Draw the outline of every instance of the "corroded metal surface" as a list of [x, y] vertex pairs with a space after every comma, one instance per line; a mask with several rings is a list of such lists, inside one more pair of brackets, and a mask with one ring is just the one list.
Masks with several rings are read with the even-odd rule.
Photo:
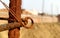
[[[14, 11], [14, 13], [13, 12], [9, 12], [9, 20], [8, 21], [10, 24], [11, 22], [19, 22], [21, 24], [22, 21], [21, 21], [21, 0], [10, 0], [9, 9], [13, 10]], [[20, 31], [20, 28], [18, 27], [18, 28], [10, 29], [8, 34], [8, 38], [19, 38], [20, 34], [19, 31]], [[14, 16], [12, 14], [14, 14]], [[14, 17], [14, 16], [16, 16]], [[10, 10], [9, 11], [10, 11]], [[12, 14], [11, 13], [12, 13]], [[18, 18], [18, 19], [17, 18]], [[13, 26], [13, 25], [12, 25]], [[18, 26], [18, 25], [17, 26]]]
[[[16, 28], [21, 26], [22, 25], [20, 23], [16, 22], [12, 23], [11, 23], [0, 25], [0, 32], [7, 30]], [[25, 17], [27, 18], [23, 18], [22, 21], [23, 24], [22, 27], [29, 28], [27, 29], [31, 28], [34, 23], [32, 19], [29, 17]], [[26, 26], [28, 23], [28, 19], [32, 20], [31, 21], [31, 26], [30, 27]]]
[[[0, 1], [5, 7], [9, 12], [9, 18], [8, 19], [2, 18], [0, 18], [0, 19], [7, 20], [8, 20], [9, 24], [1, 25], [0, 27], [0, 31], [9, 30], [8, 34], [8, 38], [19, 38], [20, 34], [19, 31], [20, 31], [20, 27], [31, 28], [34, 23], [32, 19], [29, 17], [21, 18], [21, 12], [22, 14], [21, 9], [21, 1], [23, 0], [10, 0], [9, 8], [4, 2], [3, 2], [0, 0]], [[31, 20], [31, 26], [27, 27], [29, 26], [25, 26], [28, 24], [28, 20]]]
[[[20, 24], [16, 22], [17, 23], [12, 23], [0, 25], [0, 32], [11, 29], [18, 27], [20, 27]], [[13, 25], [13, 26], [12, 27], [12, 25]], [[18, 26], [17, 27], [17, 25], [18, 25]]]

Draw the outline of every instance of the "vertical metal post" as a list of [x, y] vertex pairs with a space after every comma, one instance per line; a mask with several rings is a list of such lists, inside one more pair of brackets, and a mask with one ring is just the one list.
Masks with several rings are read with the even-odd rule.
[[[17, 22], [21, 23], [21, 0], [10, 0], [9, 9], [12, 9], [14, 12], [16, 16], [14, 17], [13, 16], [9, 11], [9, 18], [8, 22], [10, 23], [13, 22]], [[20, 35], [19, 30], [20, 32], [20, 28], [13, 28], [15, 29], [10, 29], [8, 33], [8, 38], [19, 38]], [[16, 20], [15, 17], [17, 17], [19, 21]]]

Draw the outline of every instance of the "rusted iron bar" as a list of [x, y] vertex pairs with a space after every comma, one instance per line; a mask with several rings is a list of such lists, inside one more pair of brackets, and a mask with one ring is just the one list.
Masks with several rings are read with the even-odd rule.
[[[21, 26], [20, 23], [14, 22], [16, 23], [12, 23], [0, 25], [0, 32], [3, 31], [16, 28], [17, 27], [20, 27]], [[17, 26], [17, 25], [18, 25], [19, 26]]]
[[[30, 27], [31, 29], [33, 24], [34, 24], [33, 20], [29, 17], [26, 17], [20, 20], [22, 20], [22, 24], [24, 25], [21, 25], [21, 24], [17, 22], [11, 23], [0, 25], [0, 32], [3, 31], [16, 28], [19, 27], [24, 27], [29, 29]], [[28, 27], [29, 26], [25, 26], [27, 25], [29, 21], [27, 20], [31, 20], [31, 25]]]
[[[8, 20], [9, 24], [7, 24], [0, 26], [0, 28], [1, 26], [0, 31], [8, 30], [9, 28], [8, 37], [9, 38], [19, 38], [20, 34], [19, 30], [20, 32], [20, 27], [31, 28], [34, 23], [32, 19], [29, 17], [25, 17], [23, 20], [21, 17], [21, 0], [10, 0], [9, 8], [4, 2], [3, 2], [0, 0], [0, 1], [5, 7], [9, 12], [9, 16]], [[26, 26], [28, 23], [29, 18], [31, 21], [31, 26], [29, 27]], [[4, 20], [5, 19], [7, 18], [0, 18]]]
[[[21, 24], [17, 22], [11, 23], [0, 25], [0, 32], [3, 31], [16, 28], [19, 27], [23, 27], [30, 29], [28, 28], [32, 28], [33, 23], [34, 24], [33, 20], [29, 17], [28, 17], [21, 19], [23, 24], [22, 26], [21, 25]], [[29, 27], [25, 25], [27, 25], [29, 21], [28, 22], [29, 18], [31, 21], [31, 26]]]
[[12, 14], [14, 18], [18, 21], [20, 20], [18, 20], [19, 18], [17, 16], [17, 14], [16, 16], [14, 10], [9, 8], [4, 2], [0, 0], [0, 1], [5, 7], [11, 14], [11, 16]]
[[[9, 10], [9, 20], [8, 21], [10, 24], [11, 22], [17, 22], [21, 24], [23, 22], [21, 21], [21, 0], [10, 0], [9, 9], [12, 9], [13, 10], [13, 12], [10, 12], [11, 10]], [[19, 38], [20, 35], [20, 32], [19, 32], [20, 31], [20, 27], [18, 28], [10, 29], [8, 34], [8, 38]], [[12, 14], [14, 14], [13, 16]], [[17, 25], [17, 26], [19, 26]], [[14, 13], [13, 12], [14, 12]], [[13, 25], [12, 25], [13, 26]]]

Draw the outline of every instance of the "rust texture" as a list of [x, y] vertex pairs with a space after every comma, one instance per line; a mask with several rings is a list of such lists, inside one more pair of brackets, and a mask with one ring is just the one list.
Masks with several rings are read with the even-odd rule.
[[[10, 23], [13, 22], [17, 22], [21, 23], [21, 0], [10, 0], [9, 9], [13, 10], [15, 12], [11, 14], [10, 11], [9, 14], [9, 18], [8, 22]], [[15, 29], [10, 29], [8, 34], [8, 38], [19, 38], [20, 34], [19, 30], [20, 32], [20, 28], [13, 28]], [[16, 16], [18, 19], [18, 20], [15, 19]], [[13, 14], [15, 14], [15, 17], [12, 15]], [[13, 25], [12, 24], [12, 26], [13, 26]]]
[[[5, 24], [0, 25], [0, 32], [7, 30], [12, 29], [19, 27], [20, 27], [20, 24], [17, 22], [13, 23]], [[17, 27], [17, 25], [18, 25], [18, 26]]]
[[[21, 24], [17, 22], [13, 22], [13, 23], [4, 24], [0, 25], [0, 32], [7, 30], [12, 29], [19, 27], [21, 27], [21, 25]], [[28, 17], [21, 19], [23, 24], [22, 27], [28, 28], [26, 29], [32, 28], [33, 23], [34, 24], [33, 20], [29, 17]], [[27, 27], [29, 26], [25, 26], [28, 24], [28, 20], [31, 20], [31, 26]], [[3, 18], [3, 20], [4, 20], [4, 19]]]
[[[5, 30], [9, 30], [8, 34], [8, 38], [19, 38], [20, 36], [20, 27], [24, 27], [28, 29], [33, 27], [32, 26], [34, 24], [33, 20], [29, 17], [21, 18], [21, 12], [22, 14], [21, 9], [21, 5], [22, 1], [21, 3], [22, 0], [10, 0], [9, 7], [3, 2], [0, 0], [0, 1], [5, 7], [9, 12], [9, 18], [0, 18], [0, 19], [4, 20], [8, 20], [9, 23], [7, 24], [1, 25], [0, 28], [0, 32]], [[31, 26], [28, 27], [29, 26], [25, 26], [27, 25], [29, 21], [27, 20], [31, 20]]]

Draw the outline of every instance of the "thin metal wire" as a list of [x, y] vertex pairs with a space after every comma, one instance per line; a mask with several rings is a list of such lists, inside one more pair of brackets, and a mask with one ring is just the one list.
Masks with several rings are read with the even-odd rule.
[[9, 9], [9, 8], [5, 3], [0, 0], [0, 1], [10, 13], [14, 16], [17, 21], [19, 21], [17, 16], [12, 9]]
[[[5, 3], [0, 0], [0, 1], [5, 6], [6, 9], [11, 12], [10, 12], [15, 18], [18, 21], [21, 22], [18, 20], [19, 18], [16, 15], [12, 9], [9, 9], [9, 7]], [[25, 24], [26, 21], [28, 21], [29, 18], [32, 21], [31, 26], [34, 24], [33, 20], [30, 17], [26, 17], [27, 19], [24, 20], [25, 22], [22, 21], [22, 26], [26, 27], [26, 28], [30, 28], [26, 26], [25, 25], [27, 25], [27, 23]], [[10, 27], [5, 25], [5, 27], [3, 28], [3, 26], [2, 27], [3, 29], [5, 28], [5, 29], [7, 29], [7, 27]], [[23, 23], [24, 23], [24, 26]], [[8, 25], [9, 25], [10, 23]], [[1, 27], [1, 26], [0, 26]], [[0, 29], [1, 29], [1, 28]]]

